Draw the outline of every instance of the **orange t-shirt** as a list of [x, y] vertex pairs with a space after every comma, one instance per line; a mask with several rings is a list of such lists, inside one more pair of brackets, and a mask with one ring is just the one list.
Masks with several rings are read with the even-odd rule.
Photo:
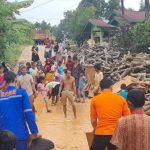
[[97, 125], [95, 133], [97, 135], [113, 135], [118, 119], [122, 117], [122, 116], [126, 116], [130, 114], [130, 110], [129, 109], [126, 101], [120, 96], [116, 94], [114, 94], [109, 90], [105, 90], [100, 94], [94, 97], [91, 103], [90, 113], [91, 119], [97, 119]]

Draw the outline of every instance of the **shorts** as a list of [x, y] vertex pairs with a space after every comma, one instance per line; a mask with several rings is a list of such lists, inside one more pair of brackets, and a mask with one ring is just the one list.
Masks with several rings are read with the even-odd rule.
[[62, 103], [63, 106], [67, 105], [67, 98], [69, 102], [73, 107], [74, 103], [74, 97], [73, 92], [68, 90], [63, 90], [65, 91], [62, 91], [61, 95], [62, 93], [61, 97], [62, 95], [61, 99]]
[[52, 89], [51, 96], [58, 96], [59, 92], [60, 84], [58, 84], [53, 88]]
[[27, 141], [25, 140], [19, 140], [17, 141], [16, 150], [27, 150]]

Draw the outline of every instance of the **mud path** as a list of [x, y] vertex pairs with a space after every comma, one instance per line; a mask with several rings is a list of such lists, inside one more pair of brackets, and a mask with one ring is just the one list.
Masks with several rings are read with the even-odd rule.
[[[90, 100], [87, 100], [85, 104], [80, 103], [76, 104], [77, 112], [77, 119], [73, 119], [73, 115], [72, 110], [70, 105], [68, 103], [68, 107], [67, 114], [68, 112], [68, 117], [66, 120], [64, 117], [61, 104], [60, 101], [57, 106], [49, 106], [52, 111], [52, 113], [46, 113], [44, 102], [40, 94], [37, 99], [35, 101], [35, 106], [37, 111], [36, 116], [40, 134], [45, 138], [47, 138], [51, 140], [55, 143], [56, 147], [56, 150], [89, 150], [87, 141], [85, 133], [91, 131], [92, 129], [90, 124], [89, 113], [89, 108]], [[31, 46], [25, 48], [20, 57], [19, 61], [24, 61], [26, 62], [31, 60]], [[43, 46], [39, 46], [39, 54], [40, 58], [44, 63], [44, 48]]]

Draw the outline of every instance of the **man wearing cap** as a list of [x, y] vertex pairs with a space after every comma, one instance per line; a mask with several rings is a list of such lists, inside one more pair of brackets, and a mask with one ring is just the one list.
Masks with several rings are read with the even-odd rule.
[[112, 86], [113, 84], [111, 80], [107, 78], [104, 78], [100, 83], [100, 85], [102, 92], [93, 98], [92, 103], [91, 101], [91, 106], [90, 110], [91, 114], [90, 113], [91, 119], [91, 123], [93, 127], [94, 131], [94, 137], [92, 145], [90, 150], [105, 150], [106, 146], [108, 150], [116, 150], [116, 147], [110, 143], [111, 138], [114, 132], [118, 119], [122, 117], [122, 116], [126, 116], [130, 114], [130, 112], [127, 104], [125, 100], [120, 96], [116, 94], [112, 93]]

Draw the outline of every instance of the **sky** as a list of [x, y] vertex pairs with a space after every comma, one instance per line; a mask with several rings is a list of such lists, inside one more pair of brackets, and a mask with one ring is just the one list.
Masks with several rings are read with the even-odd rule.
[[[17, 16], [17, 18], [21, 18], [26, 19], [31, 22], [35, 23], [36, 22], [42, 22], [43, 20], [51, 24], [52, 25], [57, 25], [59, 24], [61, 19], [63, 19], [63, 13], [67, 11], [68, 10], [73, 10], [77, 8], [79, 3], [82, 1], [80, 0], [34, 0], [34, 3], [29, 7], [24, 9], [20, 9], [20, 16]], [[125, 8], [131, 8], [135, 10], [138, 10], [140, 5], [140, 0], [124, 0], [125, 2]], [[12, 2], [16, 1], [14, 0], [8, 0], [8, 1]], [[21, 0], [16, 0], [17, 1], [23, 1]]]

